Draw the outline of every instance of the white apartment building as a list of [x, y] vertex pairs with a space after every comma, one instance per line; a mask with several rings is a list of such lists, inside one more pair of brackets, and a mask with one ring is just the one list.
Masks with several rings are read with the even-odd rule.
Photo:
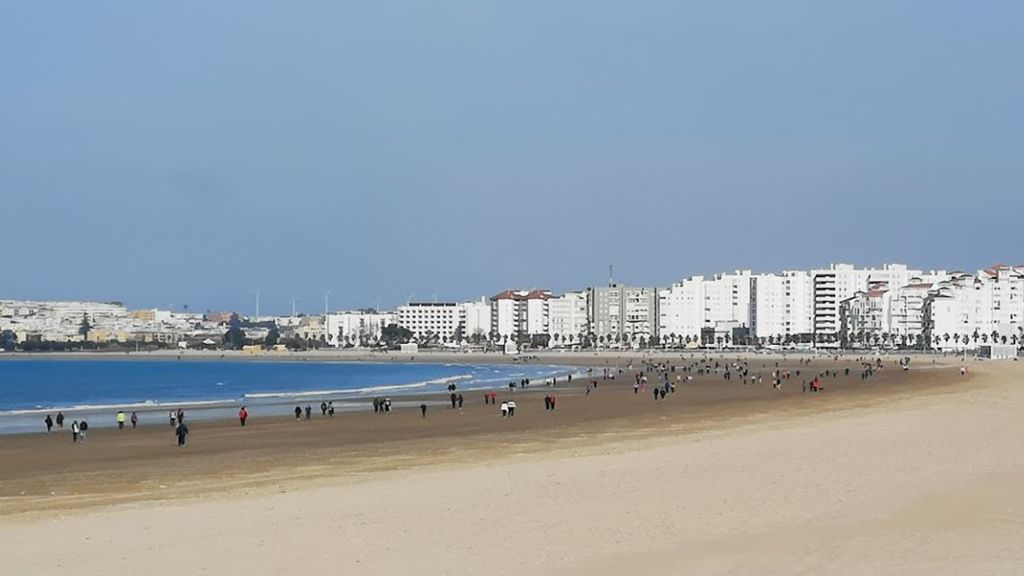
[[948, 280], [937, 284], [926, 299], [924, 314], [925, 331], [932, 347], [942, 349], [973, 349], [988, 343], [1006, 343], [1019, 344], [1024, 341], [1024, 266], [1012, 267], [1001, 264], [979, 272], [974, 276], [958, 273]]
[[547, 301], [548, 305], [548, 334], [550, 335], [549, 346], [569, 346], [579, 344], [588, 331], [588, 315], [587, 296], [586, 292], [568, 292], [560, 296], [551, 298]]
[[533, 336], [548, 334], [549, 314], [548, 302], [551, 297], [551, 292], [547, 290], [517, 291], [507, 290], [491, 297], [491, 333], [499, 339], [519, 340], [529, 338]]
[[492, 314], [491, 305], [484, 297], [478, 301], [468, 302], [461, 304], [464, 310], [465, 324], [464, 334], [467, 340], [476, 337], [476, 340], [486, 339], [491, 331], [491, 318]]
[[787, 337], [807, 337], [813, 333], [814, 304], [812, 277], [807, 271], [785, 271], [780, 274], [758, 274], [753, 277], [751, 328], [754, 336], [766, 341], [770, 339], [783, 340]]
[[331, 312], [325, 316], [325, 332], [328, 345], [336, 347], [347, 346], [369, 346], [381, 339], [383, 329], [390, 324], [395, 323], [395, 315], [390, 313], [367, 312], [361, 311]]
[[597, 287], [588, 289], [588, 294], [590, 321], [590, 331], [598, 341], [617, 343], [628, 341], [638, 344], [641, 339], [648, 340], [658, 334], [659, 325], [658, 310], [658, 292], [656, 288], [623, 286], [612, 284], [606, 287]]
[[686, 279], [659, 293], [658, 300], [659, 304], [658, 331], [662, 338], [674, 342], [684, 341], [688, 337], [693, 341], [700, 341], [702, 332], [709, 328], [724, 334], [735, 328], [752, 327], [752, 300], [754, 277], [748, 269], [728, 274], [720, 274], [712, 277], [696, 276]]
[[921, 270], [911, 270], [901, 264], [886, 264], [880, 269], [859, 269], [850, 264], [833, 264], [827, 269], [812, 270], [814, 297], [814, 332], [820, 343], [826, 343], [826, 339], [837, 346], [841, 330], [840, 304], [860, 292], [865, 292], [879, 286], [895, 287], [904, 286], [911, 283], [911, 278], [923, 276]]
[[454, 302], [414, 302], [398, 307], [397, 320], [398, 325], [410, 331], [419, 340], [436, 337], [441, 343], [454, 342], [461, 342], [464, 338], [466, 307]]

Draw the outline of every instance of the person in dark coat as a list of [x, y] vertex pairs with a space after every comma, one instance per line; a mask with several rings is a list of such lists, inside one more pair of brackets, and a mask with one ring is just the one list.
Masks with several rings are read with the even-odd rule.
[[186, 444], [186, 438], [189, 432], [188, 427], [184, 423], [179, 421], [179, 423], [175, 429], [175, 433], [177, 438], [177, 442], [179, 447], [184, 447]]

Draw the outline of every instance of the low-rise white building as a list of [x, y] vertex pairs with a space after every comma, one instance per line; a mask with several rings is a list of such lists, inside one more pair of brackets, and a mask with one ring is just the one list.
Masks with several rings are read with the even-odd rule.
[[439, 344], [455, 342], [460, 342], [464, 339], [466, 308], [458, 303], [454, 302], [412, 302], [405, 305], [399, 306], [397, 312], [397, 321], [398, 325], [410, 331], [420, 344], [427, 344], [434, 340]]
[[395, 322], [395, 315], [390, 313], [383, 313], [367, 311], [345, 311], [328, 313], [325, 318], [325, 332], [328, 345], [336, 347], [351, 346], [370, 346], [381, 340], [383, 328]]
[[928, 341], [932, 347], [940, 349], [974, 349], [983, 344], [1020, 344], [1024, 339], [1024, 266], [1014, 267], [999, 265], [979, 272], [973, 276], [961, 273], [956, 274], [948, 281], [937, 283], [926, 299], [924, 314], [924, 323]]

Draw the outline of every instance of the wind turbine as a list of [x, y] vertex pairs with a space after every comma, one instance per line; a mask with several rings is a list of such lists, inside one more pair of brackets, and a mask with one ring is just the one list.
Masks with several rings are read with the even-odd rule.
[[329, 297], [331, 293], [329, 289], [324, 291], [324, 303], [325, 317], [329, 312]]

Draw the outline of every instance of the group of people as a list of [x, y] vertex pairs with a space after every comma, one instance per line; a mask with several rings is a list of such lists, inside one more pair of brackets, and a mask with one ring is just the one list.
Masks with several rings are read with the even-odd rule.
[[392, 402], [390, 397], [373, 397], [373, 405], [374, 413], [381, 414], [390, 413], [392, 408]]
[[[126, 422], [126, 417], [124, 411], [118, 411], [115, 418], [119, 430], [124, 430]], [[139, 418], [136, 412], [133, 411], [129, 419], [133, 430], [136, 428], [139, 422]]]
[[516, 408], [516, 403], [513, 399], [508, 401], [504, 402], [500, 405], [500, 411], [503, 418], [510, 417], [514, 417]]
[[185, 423], [185, 413], [183, 409], [179, 408], [179, 409], [170, 411], [168, 416], [171, 428], [174, 428], [175, 435], [177, 439], [177, 445], [180, 447], [185, 447], [189, 430]]

